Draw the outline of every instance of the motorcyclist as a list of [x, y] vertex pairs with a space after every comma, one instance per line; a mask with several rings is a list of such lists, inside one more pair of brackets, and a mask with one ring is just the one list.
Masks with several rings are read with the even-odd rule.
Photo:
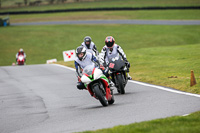
[[16, 55], [16, 62], [18, 60], [18, 56], [23, 55], [24, 57], [24, 63], [26, 60], [26, 55], [23, 49], [21, 48], [20, 48]]
[[89, 52], [87, 52], [85, 47], [81, 46], [79, 46], [78, 48], [77, 46], [76, 53], [77, 57], [75, 59], [75, 64], [76, 72], [78, 79], [77, 88], [80, 89], [85, 89], [85, 88], [84, 84], [80, 81], [80, 79], [82, 75], [82, 69], [83, 69], [88, 65], [94, 65], [94, 67], [99, 67], [100, 63], [99, 65], [99, 62], [94, 55]]
[[108, 63], [108, 58], [111, 57], [115, 56], [113, 57], [115, 57], [120, 55], [122, 58], [126, 63], [128, 69], [127, 72], [128, 79], [130, 80], [133, 78], [129, 75], [128, 71], [129, 73], [130, 64], [127, 59], [126, 56], [126, 55], [123, 50], [119, 45], [115, 44], [115, 39], [111, 36], [107, 36], [105, 40], [105, 45], [102, 49], [101, 52], [102, 58], [99, 58], [102, 60], [99, 62], [105, 63], [103, 64], [108, 65], [109, 61]]
[[87, 51], [93, 53], [94, 51], [96, 57], [97, 55], [98, 57], [98, 53], [99, 54], [95, 44], [94, 45], [94, 41], [93, 43], [92, 40], [90, 36], [86, 36], [84, 39], [84, 43], [83, 41], [81, 45], [85, 47]]

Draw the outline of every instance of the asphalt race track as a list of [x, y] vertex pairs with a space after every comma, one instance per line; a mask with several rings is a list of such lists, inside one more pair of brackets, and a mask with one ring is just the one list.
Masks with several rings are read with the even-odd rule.
[[17, 26], [34, 25], [57, 25], [74, 24], [105, 24], [132, 24], [149, 25], [200, 25], [200, 21], [198, 20], [79, 20], [77, 21], [56, 21], [40, 22], [33, 22], [17, 23], [11, 23], [11, 26]]
[[10, 66], [4, 67], [0, 67], [0, 132], [5, 133], [64, 133], [89, 130], [93, 130], [127, 124], [137, 122], [145, 121], [159, 118], [163, 118], [178, 115], [182, 116], [196, 111], [200, 111], [200, 95], [196, 95], [175, 91], [175, 90], [162, 87], [151, 86], [151, 85], [133, 81], [128, 83], [126, 87], [126, 95], [119, 95], [116, 90], [114, 90], [115, 98], [115, 103], [109, 107], [104, 107], [85, 90], [80, 90], [76, 89], [76, 80], [75, 71], [56, 65], [51, 65], [45, 64], [43, 65]]

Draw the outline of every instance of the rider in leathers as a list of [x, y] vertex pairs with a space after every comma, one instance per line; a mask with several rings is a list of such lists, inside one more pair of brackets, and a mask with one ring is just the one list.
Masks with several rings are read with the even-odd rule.
[[95, 43], [94, 45], [94, 41], [93, 43], [92, 40], [90, 36], [86, 36], [84, 39], [84, 43], [83, 41], [81, 45], [85, 47], [87, 51], [93, 53], [94, 51], [96, 57], [97, 55], [98, 57], [98, 53]]
[[86, 48], [82, 46], [80, 46], [76, 49], [76, 53], [77, 57], [75, 59], [75, 66], [78, 79], [77, 88], [80, 89], [85, 89], [85, 88], [84, 84], [80, 81], [80, 79], [82, 75], [82, 69], [83, 69], [88, 65], [94, 65], [92, 66], [97, 67], [99, 66], [99, 62], [94, 55], [89, 52], [86, 52]]
[[19, 55], [23, 55], [26, 62], [26, 55], [23, 49], [21, 48], [20, 48], [16, 55], [16, 62], [17, 60]]
[[[129, 72], [130, 64], [127, 59], [126, 56], [126, 55], [123, 50], [119, 45], [115, 44], [115, 39], [111, 36], [107, 36], [109, 37], [106, 37], [105, 41], [105, 45], [102, 50], [101, 52], [101, 56], [103, 57], [99, 58], [102, 60], [99, 62], [102, 62], [107, 65], [108, 65], [109, 61], [108, 63], [108, 58], [116, 57], [116, 56], [120, 55], [126, 63], [128, 68], [128, 72]], [[130, 75], [128, 74], [130, 73], [127, 73], [128, 77], [128, 79], [132, 79]]]

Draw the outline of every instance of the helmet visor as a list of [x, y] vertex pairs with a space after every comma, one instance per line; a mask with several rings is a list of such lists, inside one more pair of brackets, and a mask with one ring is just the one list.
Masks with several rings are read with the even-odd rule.
[[90, 45], [90, 41], [86, 41], [85, 43], [86, 45]]
[[83, 58], [84, 54], [83, 52], [79, 53], [78, 56], [79, 58]]
[[106, 46], [110, 48], [113, 47], [114, 42], [106, 42]]

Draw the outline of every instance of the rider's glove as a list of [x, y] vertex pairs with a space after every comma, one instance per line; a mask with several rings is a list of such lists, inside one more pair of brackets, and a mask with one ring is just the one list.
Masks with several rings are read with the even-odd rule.
[[105, 69], [106, 68], [102, 65], [100, 65], [100, 69], [104, 71]]
[[81, 79], [78, 75], [78, 82], [81, 82]]
[[104, 70], [105, 73], [108, 73], [109, 68], [107, 66]]
[[109, 68], [107, 66], [103, 71], [104, 74], [107, 78], [109, 75]]

